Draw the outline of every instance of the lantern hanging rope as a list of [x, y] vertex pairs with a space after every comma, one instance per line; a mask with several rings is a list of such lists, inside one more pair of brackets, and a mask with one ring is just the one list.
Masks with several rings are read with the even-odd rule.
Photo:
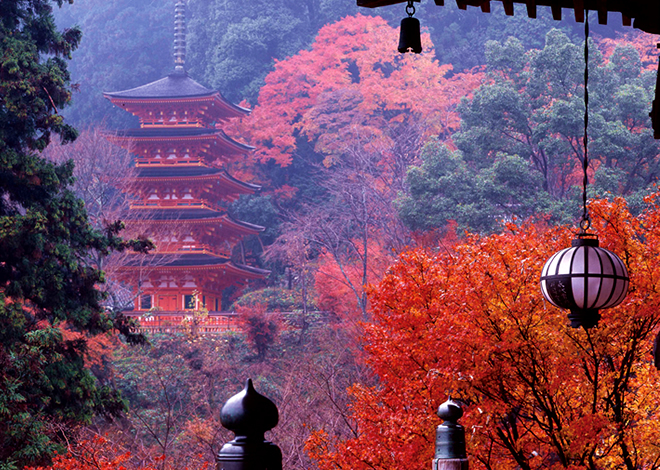
[[585, 33], [584, 56], [585, 63], [584, 78], [584, 102], [585, 106], [584, 119], [583, 148], [584, 148], [583, 169], [583, 213], [580, 225], [581, 231], [586, 232], [590, 227], [590, 220], [588, 212], [587, 199], [588, 173], [588, 129], [589, 117], [588, 113], [589, 99], [588, 87], [589, 75], [589, 28], [588, 9], [585, 16]]
[[544, 265], [541, 277], [541, 287], [544, 297], [553, 305], [570, 310], [568, 317], [573, 328], [581, 327], [588, 329], [596, 326], [600, 318], [599, 309], [614, 307], [623, 301], [627, 293], [629, 282], [628, 272], [624, 263], [617, 255], [603, 248], [599, 248], [598, 237], [588, 231], [591, 225], [587, 202], [588, 172], [588, 111], [589, 99], [588, 90], [589, 68], [589, 26], [587, 9], [585, 21], [585, 36], [584, 57], [585, 61], [584, 84], [584, 100], [585, 106], [583, 144], [584, 154], [582, 162], [583, 172], [583, 211], [577, 236], [572, 242], [572, 247], [556, 252]]

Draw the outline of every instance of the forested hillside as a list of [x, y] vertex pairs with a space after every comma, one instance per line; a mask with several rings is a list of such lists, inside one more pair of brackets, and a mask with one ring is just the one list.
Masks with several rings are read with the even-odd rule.
[[[339, 0], [310, 0], [300, 3], [293, 3], [282, 0], [253, 2], [248, 6], [237, 0], [191, 0], [187, 2], [188, 26], [187, 62], [190, 74], [202, 84], [219, 89], [229, 99], [235, 102], [245, 100], [254, 105], [267, 73], [273, 70], [275, 61], [285, 59], [310, 46], [322, 26], [359, 12], [354, 2]], [[157, 79], [171, 72], [174, 0], [155, 2], [145, 0], [106, 2], [95, 0], [78, 0], [72, 8], [55, 9], [55, 18], [61, 27], [77, 25], [82, 29], [84, 38], [69, 64], [73, 79], [80, 87], [66, 113], [72, 124], [79, 125], [102, 122], [111, 127], [125, 126], [126, 117], [102, 99], [101, 92], [127, 89]], [[452, 64], [456, 70], [463, 71], [485, 64], [484, 43], [489, 40], [505, 41], [508, 37], [517, 37], [526, 49], [543, 46], [545, 33], [552, 27], [562, 28], [573, 39], [581, 36], [580, 27], [572, 22], [553, 22], [548, 11], [540, 10], [538, 20], [532, 22], [523, 16], [505, 19], [502, 10], [486, 16], [474, 10], [460, 11], [452, 3], [443, 8], [422, 4], [417, 10], [436, 47], [434, 55], [441, 64]], [[392, 27], [397, 27], [405, 12], [401, 7], [389, 7], [374, 11], [362, 9], [360, 14], [384, 16]], [[606, 37], [615, 37], [615, 27], [594, 25], [595, 32]]]
[[[35, 450], [31, 442], [2, 460], [1, 468], [129, 470], [214, 468], [214, 455], [233, 436], [219, 424], [220, 407], [251, 376], [259, 392], [272, 398], [280, 409], [281, 422], [267, 437], [282, 447], [285, 469], [361, 469], [428, 468], [432, 459], [436, 408], [451, 392], [465, 404], [473, 468], [655, 468], [659, 452], [652, 428], [656, 413], [658, 376], [647, 358], [660, 323], [656, 286], [657, 267], [644, 261], [657, 258], [659, 151], [648, 116], [656, 82], [657, 38], [625, 28], [593, 25], [590, 43], [589, 196], [604, 245], [622, 254], [633, 275], [633, 294], [595, 334], [567, 330], [564, 314], [541, 300], [537, 272], [551, 253], [568, 244], [581, 210], [584, 119], [584, 40], [581, 23], [552, 21], [550, 12], [539, 8], [539, 19], [422, 3], [416, 10], [422, 24], [423, 54], [399, 54], [396, 50], [403, 5], [359, 11], [352, 0], [270, 1], [188, 0], [186, 72], [197, 81], [252, 110], [248, 117], [232, 119], [224, 130], [256, 150], [226, 167], [235, 178], [262, 186], [259, 193], [242, 197], [225, 207], [234, 218], [266, 227], [241, 246], [250, 262], [271, 272], [268, 278], [224, 291], [223, 308], [239, 314], [238, 328], [215, 335], [199, 335], [193, 316], [179, 333], [136, 338], [120, 316], [100, 314], [100, 303], [115, 314], [128, 303], [115, 273], [127, 244], [116, 237], [129, 203], [125, 190], [134, 169], [130, 153], [108, 144], [103, 131], [138, 125], [101, 96], [104, 91], [125, 90], [171, 74], [174, 2], [77, 0], [54, 11], [60, 29], [76, 25], [83, 31], [79, 48], [70, 47], [71, 101], [67, 107], [68, 89], [57, 104], [55, 134], [74, 140], [59, 118], [79, 128], [80, 136], [72, 143], [54, 141], [43, 151], [48, 181], [58, 172], [53, 194], [83, 199], [86, 210], [79, 263], [89, 269], [90, 304], [81, 320], [67, 320], [60, 305], [48, 318], [49, 338], [24, 338], [36, 383], [53, 372], [41, 363], [68, 353], [81, 404], [79, 411], [57, 402], [55, 421], [44, 418], [22, 434], [12, 428], [0, 437], [20, 448], [22, 438], [47, 427], [49, 440]], [[25, 399], [7, 392], [12, 408], [0, 403], [3, 419]], [[28, 146], [39, 152], [48, 142], [37, 139]], [[140, 239], [132, 245], [143, 250], [150, 242]], [[22, 292], [12, 284], [12, 303]]]

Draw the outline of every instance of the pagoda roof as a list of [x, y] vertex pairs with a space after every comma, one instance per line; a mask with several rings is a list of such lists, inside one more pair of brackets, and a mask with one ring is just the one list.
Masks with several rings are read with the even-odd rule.
[[207, 88], [192, 79], [185, 73], [174, 73], [160, 79], [134, 88], [121, 91], [113, 92], [106, 92], [103, 94], [110, 97], [131, 98], [173, 98], [192, 97], [211, 96], [217, 92]]
[[226, 100], [219, 91], [207, 88], [190, 78], [186, 72], [180, 73], [175, 72], [163, 78], [131, 89], [114, 92], [104, 92], [103, 94], [106, 98], [120, 100], [164, 100], [207, 97], [216, 99], [239, 114], [246, 115], [250, 113], [249, 109], [238, 106]]
[[228, 144], [237, 150], [244, 152], [248, 152], [254, 150], [253, 146], [241, 143], [231, 138], [222, 129], [217, 129], [194, 127], [196, 128], [159, 127], [161, 128], [138, 128], [118, 130], [106, 135], [118, 137], [119, 138], [127, 138], [135, 140], [148, 141], [171, 141], [172, 139], [191, 140], [210, 140], [219, 139]]
[[190, 220], [213, 219], [222, 218], [227, 215], [223, 212], [222, 212], [204, 208], [187, 208], [183, 209], [179, 208], [175, 208], [171, 209], [150, 209], [146, 215], [145, 213], [145, 218], [150, 221], [157, 220]]
[[[225, 212], [218, 211], [206, 208], [196, 208], [174, 207], [172, 208], [139, 210], [144, 217], [140, 217], [140, 222], [147, 223], [166, 221], [170, 223], [190, 223], [193, 221], [198, 221], [208, 223], [221, 223], [239, 229], [245, 229], [255, 234], [264, 231], [264, 227], [235, 219]], [[130, 213], [126, 220], [131, 220]]]
[[155, 253], [153, 254], [142, 255], [134, 254], [128, 256], [122, 268], [129, 270], [132, 268], [142, 268], [147, 266], [151, 269], [158, 270], [188, 270], [192, 269], [203, 270], [217, 270], [221, 269], [237, 275], [241, 275], [252, 278], [262, 278], [270, 274], [270, 271], [246, 265], [235, 263], [228, 258], [216, 256], [208, 253], [162, 254]]
[[157, 166], [141, 166], [136, 168], [136, 177], [130, 179], [138, 179], [138, 182], [171, 181], [179, 179], [192, 180], [215, 179], [221, 179], [230, 182], [235, 186], [239, 187], [250, 193], [254, 193], [260, 190], [262, 186], [241, 181], [230, 175], [226, 170], [222, 169], [203, 166], [161, 165]]
[[222, 174], [224, 170], [217, 168], [202, 166], [192, 166], [169, 165], [165, 166], [144, 166], [135, 168], [137, 177], [144, 178], [178, 177], [189, 177], [212, 176]]

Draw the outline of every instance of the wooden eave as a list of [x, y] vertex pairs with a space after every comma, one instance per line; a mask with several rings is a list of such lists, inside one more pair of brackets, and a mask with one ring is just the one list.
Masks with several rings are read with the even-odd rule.
[[210, 95], [198, 96], [166, 97], [141, 97], [137, 98], [113, 96], [107, 93], [102, 95], [116, 106], [120, 107], [134, 114], [139, 109], [147, 110], [158, 106], [169, 105], [178, 105], [193, 104], [200, 107], [200, 111], [215, 117], [225, 119], [250, 115], [251, 110], [234, 104], [224, 99], [220, 93], [217, 92]]
[[131, 211], [168, 210], [178, 210], [182, 212], [181, 218], [163, 219], [151, 219], [147, 217], [138, 219], [131, 219], [129, 214], [125, 220], [136, 226], [147, 225], [184, 225], [188, 226], [193, 225], [211, 225], [220, 224], [224, 229], [225, 227], [241, 234], [251, 235], [255, 235], [264, 231], [265, 227], [237, 220], [227, 215], [204, 218], [190, 219], [185, 219], [185, 208], [180, 207], [166, 208], [153, 206], [149, 208], [136, 208]]
[[215, 181], [223, 183], [223, 188], [233, 189], [235, 193], [248, 194], [254, 194], [260, 190], [260, 186], [243, 182], [232, 177], [225, 171], [214, 174], [191, 176], [175, 176], [141, 177], [128, 178], [134, 185], [141, 186], [147, 186], [160, 183], [164, 184], [175, 183], [187, 183], [196, 184], [206, 182], [213, 182]]
[[246, 266], [238, 265], [230, 261], [226, 261], [219, 264], [195, 265], [179, 265], [175, 266], [161, 265], [152, 266], [147, 264], [133, 266], [125, 265], [118, 268], [118, 272], [127, 272], [144, 270], [146, 268], [154, 272], [203, 272], [227, 275], [232, 275], [236, 277], [241, 277], [245, 279], [264, 279], [271, 271]]
[[[608, 13], [613, 12], [622, 14], [624, 26], [632, 26], [645, 32], [655, 34], [660, 34], [660, 1], [656, 0], [456, 0], [457, 6], [461, 9], [466, 10], [468, 6], [479, 7], [483, 12], [487, 13], [491, 11], [491, 3], [501, 3], [507, 16], [514, 16], [515, 5], [525, 6], [525, 13], [531, 18], [537, 18], [537, 7], [550, 7], [554, 20], [562, 20], [562, 9], [573, 10], [576, 21], [583, 22], [585, 9], [598, 12], [598, 20], [600, 24], [607, 24]], [[407, 3], [407, 0], [357, 0], [357, 5], [361, 7], [373, 8], [402, 3]], [[445, 0], [434, 0], [436, 5], [444, 6]], [[418, 4], [420, 0], [415, 0]]]
[[227, 136], [225, 132], [219, 129], [215, 129], [211, 132], [205, 134], [195, 135], [167, 135], [167, 128], [160, 128], [161, 135], [144, 135], [134, 134], [130, 135], [110, 134], [106, 134], [107, 139], [117, 142], [129, 142], [133, 144], [146, 143], [153, 143], [157, 142], [168, 143], [175, 141], [184, 142], [195, 142], [218, 143], [235, 153], [246, 154], [254, 150], [254, 147], [239, 142]]

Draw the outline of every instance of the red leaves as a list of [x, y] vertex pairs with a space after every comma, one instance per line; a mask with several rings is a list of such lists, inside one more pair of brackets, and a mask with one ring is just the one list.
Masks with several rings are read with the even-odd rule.
[[276, 63], [275, 70], [266, 77], [266, 85], [260, 90], [259, 103], [246, 123], [252, 143], [259, 143], [256, 156], [262, 161], [273, 159], [282, 166], [289, 166], [299, 136], [312, 142], [316, 141], [317, 151], [330, 155], [339, 153], [357, 140], [372, 146], [386, 147], [389, 139], [385, 130], [390, 123], [402, 122], [411, 115], [425, 127], [427, 135], [449, 135], [458, 128], [459, 119], [455, 109], [461, 99], [480, 83], [481, 73], [457, 74], [449, 78], [444, 78], [451, 69], [450, 65], [440, 65], [432, 58], [430, 37], [426, 36], [423, 43], [429, 44], [427, 53], [419, 55], [397, 53], [395, 48], [398, 38], [398, 31], [388, 25], [382, 18], [356, 15], [326, 26], [321, 29], [311, 49]]
[[281, 327], [278, 313], [272, 312], [268, 313], [266, 304], [256, 304], [245, 307], [237, 307], [237, 311], [240, 315], [240, 325], [243, 332], [246, 336], [247, 340], [257, 353], [257, 357], [260, 361], [264, 359], [269, 348], [273, 345], [277, 338]]
[[343, 442], [324, 442], [318, 434], [309, 443], [313, 453], [323, 448], [327, 453], [319, 460], [320, 468], [426, 469], [432, 460], [436, 408], [450, 394], [467, 404], [462, 424], [467, 428], [468, 451], [474, 468], [583, 468], [589, 466], [615, 468], [642, 468], [659, 457], [657, 436], [649, 431], [659, 417], [658, 375], [649, 362], [652, 340], [660, 324], [660, 298], [658, 294], [660, 243], [660, 206], [654, 204], [638, 220], [631, 216], [622, 200], [594, 202], [591, 206], [592, 219], [603, 246], [614, 251], [627, 262], [634, 286], [625, 302], [615, 309], [603, 310], [600, 327], [588, 332], [570, 329], [565, 313], [544, 302], [539, 287], [540, 269], [551, 254], [570, 245], [571, 229], [551, 229], [532, 224], [483, 239], [472, 238], [455, 246], [454, 250], [435, 253], [419, 250], [403, 254], [372, 294], [374, 322], [366, 327], [365, 349], [370, 366], [381, 380], [378, 389], [354, 387], [353, 419], [357, 420], [360, 436]]
[[658, 55], [657, 40], [654, 36], [637, 31], [632, 31], [615, 39], [607, 38], [603, 38], [598, 41], [599, 47], [603, 52], [606, 58], [610, 60], [613, 52], [617, 46], [626, 46], [631, 45], [636, 49], [640, 56], [642, 68], [648, 71], [656, 71], [658, 64]]
[[[156, 466], [138, 464], [132, 461], [130, 452], [122, 451], [120, 447], [103, 437], [96, 435], [90, 439], [82, 441], [71, 446], [66, 455], [56, 455], [51, 466], [43, 467], [27, 467], [23, 470], [150, 470], [174, 468], [165, 456], [155, 458]], [[212, 466], [200, 456], [199, 463], [191, 467], [182, 468], [181, 470], [211, 470]]]
[[[70, 449], [66, 455], [57, 455], [53, 460], [53, 464], [48, 467], [32, 467], [24, 469], [26, 470], [129, 470], [124, 465], [130, 458], [130, 453], [124, 453], [118, 452], [105, 438], [96, 436], [89, 441], [84, 441], [75, 446], [75, 449]], [[132, 467], [130, 470], [156, 470], [151, 467], [142, 467], [138, 468]]]

